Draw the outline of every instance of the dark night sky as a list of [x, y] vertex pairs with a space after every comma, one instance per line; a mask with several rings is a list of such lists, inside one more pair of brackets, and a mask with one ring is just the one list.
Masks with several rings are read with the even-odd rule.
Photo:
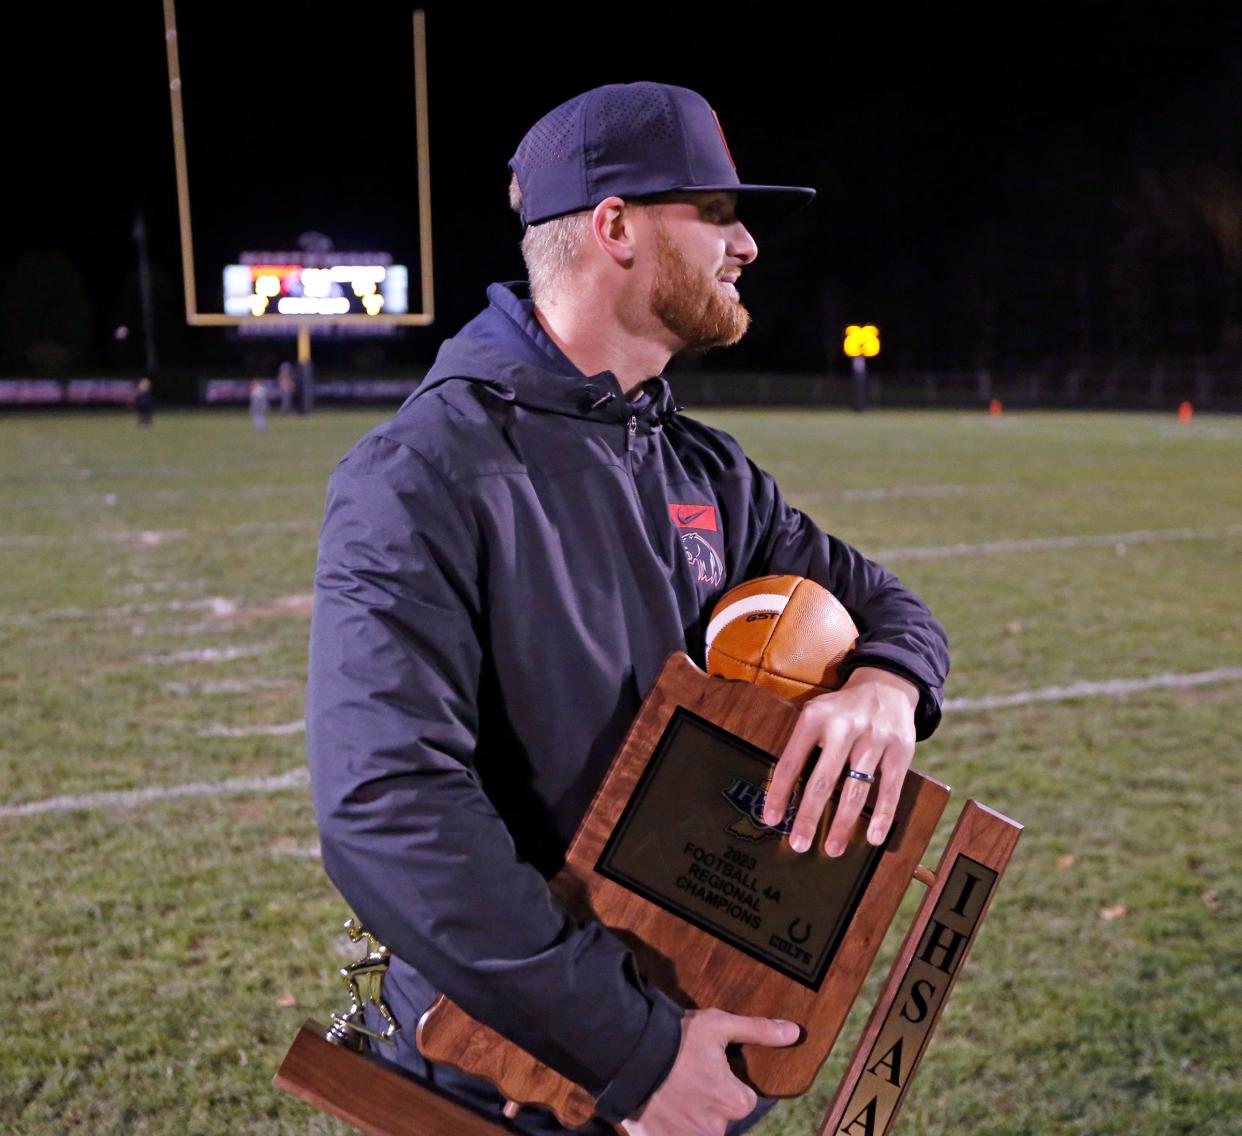
[[[427, 0], [437, 325], [405, 335], [390, 361], [418, 361], [478, 307], [487, 281], [521, 275], [517, 224], [505, 205], [506, 161], [527, 126], [553, 105], [596, 83], [652, 78], [698, 88], [718, 110], [743, 179], [814, 185], [816, 205], [780, 231], [758, 233], [761, 250], [747, 297], [757, 322], [730, 365], [819, 366], [839, 321], [867, 319], [907, 328], [906, 349], [926, 352], [934, 324], [972, 319], [964, 265], [985, 290], [1003, 278], [1014, 317], [1035, 340], [1058, 332], [1023, 310], [1061, 319], [1057, 292], [1103, 279], [1106, 240], [1120, 241], [1118, 215], [1144, 169], [1175, 170], [1208, 160], [1237, 171], [1242, 110], [1242, 38], [1225, 5], [1122, 3], [1030, 6], [920, 5], [821, 6], [814, 15], [788, 4], [511, 7], [507, 14]], [[339, 248], [377, 245], [411, 258], [415, 228], [407, 4], [192, 5], [181, 0], [182, 52], [202, 308], [218, 301], [218, 265], [244, 248], [290, 248], [305, 228], [328, 232]], [[162, 356], [173, 364], [235, 356], [239, 346], [221, 331], [180, 328], [180, 266], [162, 15], [159, 0], [136, 0], [67, 17], [48, 7], [6, 68], [8, 187], [17, 191], [0, 242], [0, 266], [29, 250], [60, 249], [84, 274], [94, 313], [91, 359], [116, 362], [110, 329], [132, 315], [133, 215], [138, 200], [147, 210], [153, 262], [168, 286], [161, 317]]]

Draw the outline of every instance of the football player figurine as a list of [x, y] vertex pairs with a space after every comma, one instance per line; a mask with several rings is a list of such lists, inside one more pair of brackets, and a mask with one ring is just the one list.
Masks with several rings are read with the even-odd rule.
[[[343, 925], [352, 942], [366, 941], [368, 954], [344, 967], [339, 972], [348, 987], [351, 1003], [349, 1011], [343, 1015], [333, 1013], [333, 1024], [326, 1035], [329, 1041], [359, 1050], [367, 1048], [365, 1038], [369, 1037], [390, 1044], [400, 1028], [382, 994], [383, 977], [389, 966], [389, 950], [351, 917]], [[368, 1002], [374, 1005], [388, 1026], [381, 1034], [365, 1026], [365, 1008]]]

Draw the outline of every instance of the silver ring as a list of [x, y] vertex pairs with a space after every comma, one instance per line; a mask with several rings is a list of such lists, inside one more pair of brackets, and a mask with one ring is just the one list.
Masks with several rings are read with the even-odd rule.
[[848, 769], [846, 773], [846, 777], [869, 783], [873, 783], [876, 779], [874, 774], [867, 773], [853, 769]]

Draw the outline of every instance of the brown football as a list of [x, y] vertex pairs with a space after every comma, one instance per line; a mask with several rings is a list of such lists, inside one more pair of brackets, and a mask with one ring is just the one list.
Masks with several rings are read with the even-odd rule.
[[752, 682], [796, 703], [839, 688], [838, 667], [857, 641], [858, 631], [849, 613], [829, 591], [811, 579], [793, 575], [773, 575], [749, 580], [725, 593], [714, 609], [706, 634], [706, 661], [709, 674]]

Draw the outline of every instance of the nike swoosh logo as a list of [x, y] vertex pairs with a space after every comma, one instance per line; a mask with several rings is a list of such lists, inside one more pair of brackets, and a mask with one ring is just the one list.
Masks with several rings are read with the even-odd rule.
[[692, 523], [706, 512], [711, 506], [706, 506], [692, 512], [678, 511], [677, 517], [678, 523], [687, 525]]

